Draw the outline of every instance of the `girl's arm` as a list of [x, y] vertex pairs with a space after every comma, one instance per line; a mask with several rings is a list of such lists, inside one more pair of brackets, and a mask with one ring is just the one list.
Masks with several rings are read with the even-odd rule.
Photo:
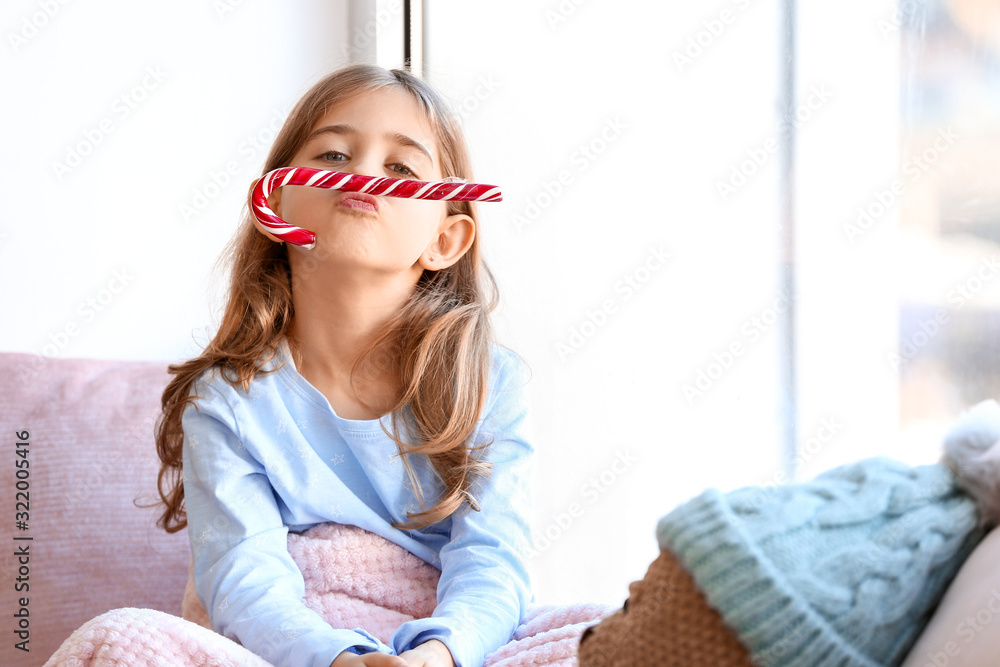
[[200, 398], [185, 409], [182, 420], [184, 434], [183, 463], [185, 498], [195, 589], [208, 614], [212, 628], [278, 666], [329, 667], [343, 651], [361, 653], [392, 650], [364, 631], [336, 630], [302, 602], [305, 581], [287, 549], [287, 530], [263, 466], [249, 454], [241, 439], [238, 419], [231, 405], [213, 385], [196, 382], [195, 387]]
[[528, 401], [526, 390], [527, 372], [522, 361], [511, 353], [503, 351], [504, 362], [494, 381], [493, 401], [481, 426], [478, 441], [483, 443], [491, 434], [495, 441], [486, 449], [485, 459], [493, 462], [493, 471], [488, 479], [480, 480], [471, 491], [480, 504], [480, 512], [464, 508], [453, 514], [450, 541], [440, 552], [442, 573], [438, 586], [438, 604], [432, 616], [403, 624], [394, 635], [391, 644], [405, 658], [405, 651], [433, 639], [447, 646], [457, 667], [480, 667], [487, 655], [509, 641], [532, 597], [526, 558], [530, 552], [530, 482], [533, 448], [526, 424]]

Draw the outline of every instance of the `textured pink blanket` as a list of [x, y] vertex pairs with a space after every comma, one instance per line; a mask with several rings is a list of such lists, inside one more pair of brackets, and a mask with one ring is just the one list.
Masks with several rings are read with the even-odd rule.
[[[289, 534], [288, 549], [303, 574], [306, 592], [304, 602], [334, 627], [363, 628], [387, 644], [396, 627], [409, 620], [429, 616], [434, 611], [438, 570], [391, 542], [359, 528], [330, 523], [316, 526], [300, 535]], [[235, 642], [210, 630], [206, 613], [188, 581], [181, 618], [150, 609], [125, 608], [113, 610], [92, 619], [75, 631], [51, 657], [45, 666], [126, 665], [132, 667], [198, 665], [265, 667], [269, 664]], [[582, 631], [612, 611], [605, 606], [586, 604], [565, 607], [533, 606], [509, 643], [486, 657], [485, 667], [543, 666], [575, 667], [577, 647]]]

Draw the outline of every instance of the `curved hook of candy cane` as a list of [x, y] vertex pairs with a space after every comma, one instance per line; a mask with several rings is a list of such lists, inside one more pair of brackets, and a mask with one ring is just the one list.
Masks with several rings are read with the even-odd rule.
[[322, 170], [303, 167], [284, 167], [270, 171], [255, 183], [250, 195], [250, 209], [262, 226], [284, 241], [310, 248], [315, 245], [315, 233], [289, 224], [274, 213], [267, 204], [267, 198], [274, 189], [287, 185], [298, 185], [405, 198], [445, 201], [480, 201], [489, 202], [502, 201], [502, 193], [498, 186], [450, 180], [427, 182], [410, 179], [396, 179]]
[[289, 224], [272, 211], [267, 202], [267, 198], [275, 187], [281, 187], [273, 185], [275, 178], [287, 177], [295, 168], [281, 168], [270, 172], [255, 182], [251, 190], [249, 201], [250, 210], [262, 227], [280, 240], [297, 245], [307, 249], [313, 248], [315, 244], [315, 232]]

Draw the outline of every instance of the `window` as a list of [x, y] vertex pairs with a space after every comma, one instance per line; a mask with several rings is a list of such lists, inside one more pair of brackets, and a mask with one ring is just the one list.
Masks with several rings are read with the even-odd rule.
[[[706, 5], [577, 2], [507, 3], [502, 10], [449, 2], [429, 2], [424, 14], [426, 76], [451, 96], [470, 136], [477, 176], [505, 187], [504, 208], [485, 211], [486, 248], [505, 290], [500, 333], [534, 365], [541, 475], [536, 529], [540, 534], [539, 597], [548, 601], [621, 600], [628, 581], [641, 577], [655, 552], [655, 519], [708, 486], [728, 489], [808, 478], [845, 462], [882, 454], [916, 464], [936, 461], [943, 432], [962, 409], [993, 395], [998, 369], [992, 333], [998, 324], [994, 254], [998, 200], [990, 142], [997, 135], [996, 11], [983, 2], [854, 2], [840, 3], [735, 2]], [[781, 106], [788, 86], [795, 92], [787, 111]], [[784, 144], [782, 120], [792, 127]]]

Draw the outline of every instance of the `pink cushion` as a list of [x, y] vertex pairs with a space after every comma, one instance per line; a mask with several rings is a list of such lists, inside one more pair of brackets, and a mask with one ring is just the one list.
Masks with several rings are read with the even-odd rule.
[[[46, 358], [28, 354], [0, 353], [0, 452], [0, 520], [5, 543], [0, 552], [0, 615], [3, 619], [5, 640], [0, 643], [0, 664], [41, 665], [75, 629], [98, 614], [121, 607], [147, 607], [179, 615], [187, 574], [189, 549], [186, 531], [170, 535], [155, 527], [156, 509], [136, 507], [157, 500], [156, 481], [159, 464], [152, 436], [162, 391], [168, 380], [167, 363]], [[28, 531], [15, 528], [16, 432], [29, 431], [30, 490]], [[13, 648], [12, 623], [21, 595], [28, 599], [30, 652], [26, 654]], [[19, 565], [14, 555], [16, 547], [29, 544], [29, 592], [14, 592]], [[32, 541], [14, 542], [13, 536], [32, 536]]]

